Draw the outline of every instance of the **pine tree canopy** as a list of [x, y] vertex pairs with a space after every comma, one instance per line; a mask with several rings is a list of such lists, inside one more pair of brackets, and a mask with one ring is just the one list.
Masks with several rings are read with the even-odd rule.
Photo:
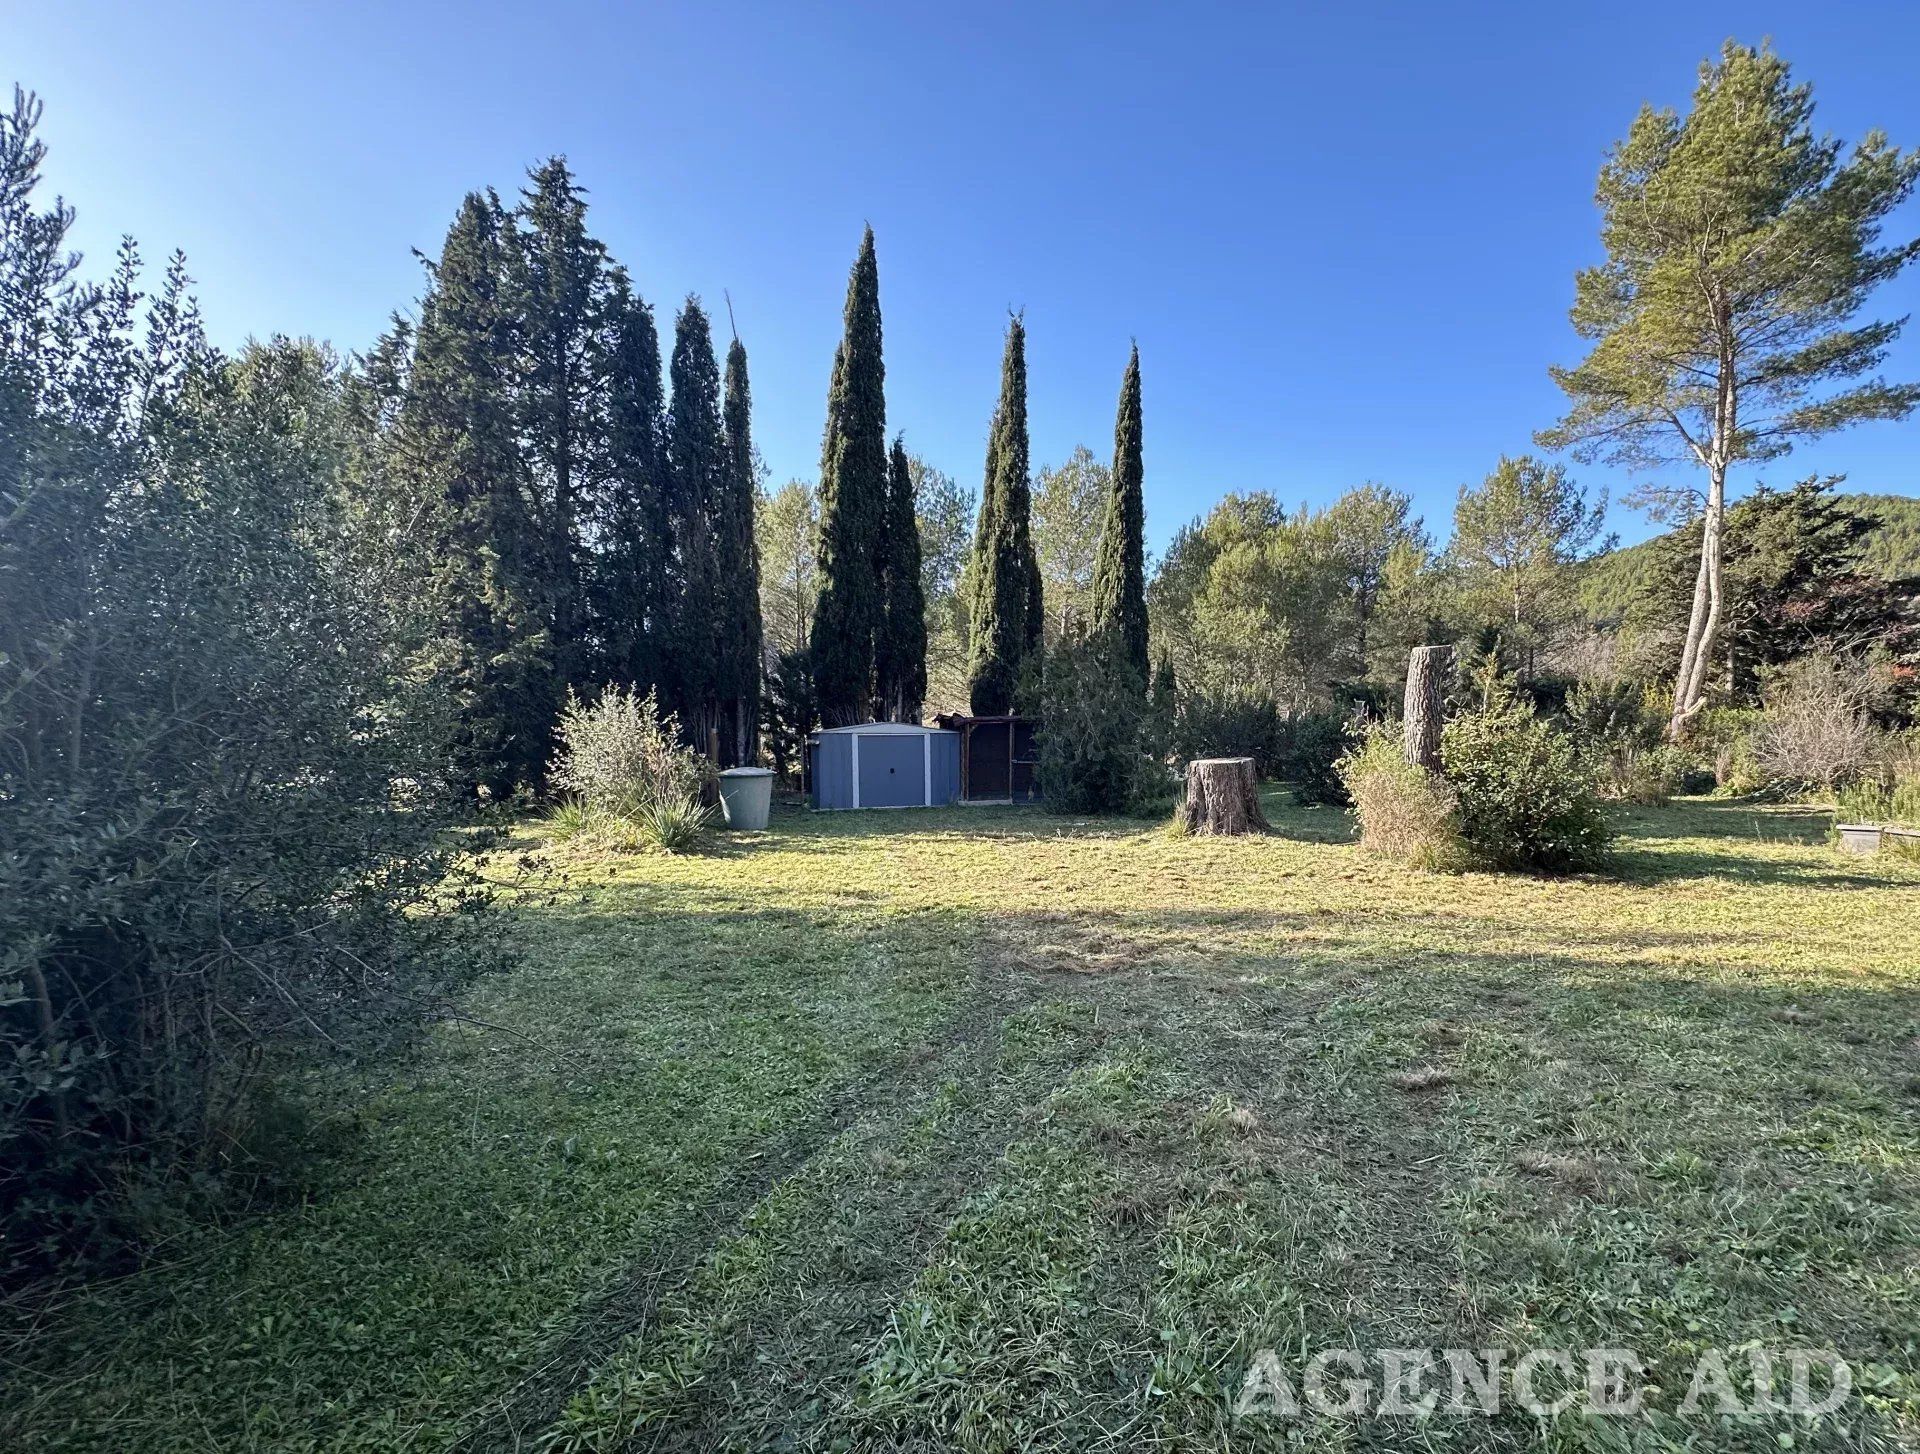
[[1111, 473], [1110, 488], [1095, 567], [1092, 595], [1093, 630], [1117, 632], [1123, 645], [1122, 659], [1133, 668], [1144, 690], [1150, 671], [1147, 610], [1145, 596], [1142, 411], [1138, 346], [1134, 346], [1123, 380], [1116, 418], [1114, 459]]
[[822, 453], [817, 596], [812, 625], [813, 686], [820, 718], [829, 727], [867, 721], [873, 710], [875, 644], [885, 611], [876, 550], [884, 539], [888, 486], [881, 320], [874, 236], [867, 228], [849, 280], [842, 338], [833, 364]]

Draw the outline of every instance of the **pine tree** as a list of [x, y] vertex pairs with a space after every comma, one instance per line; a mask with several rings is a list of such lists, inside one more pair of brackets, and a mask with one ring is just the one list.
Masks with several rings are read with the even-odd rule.
[[1704, 707], [1729, 606], [1722, 573], [1728, 473], [1736, 466], [1779, 457], [1796, 444], [1867, 419], [1903, 419], [1920, 407], [1920, 383], [1889, 383], [1877, 373], [1906, 320], [1868, 321], [1859, 315], [1874, 290], [1920, 256], [1920, 242], [1878, 245], [1883, 226], [1920, 183], [1920, 152], [1901, 152], [1872, 131], [1843, 159], [1840, 141], [1813, 132], [1811, 87], [1792, 84], [1788, 65], [1771, 51], [1727, 42], [1718, 59], [1702, 65], [1690, 113], [1644, 107], [1602, 168], [1597, 193], [1607, 260], [1578, 274], [1572, 322], [1594, 345], [1580, 365], [1551, 371], [1570, 401], [1567, 415], [1538, 440], [1582, 458], [1645, 469], [1684, 461], [1705, 473], [1701, 544], [1690, 613], [1677, 667], [1669, 735], [1678, 740]]
[[713, 353], [709, 322], [698, 297], [689, 295], [677, 320], [670, 366], [671, 398], [667, 419], [667, 456], [674, 541], [679, 572], [671, 635], [676, 697], [670, 703], [694, 746], [704, 750], [710, 731], [718, 727], [722, 645], [719, 606], [719, 562], [713, 506], [723, 496], [728, 456], [721, 419], [719, 369]]
[[897, 437], [891, 451], [889, 502], [884, 536], [885, 556], [881, 579], [886, 608], [876, 650], [876, 681], [881, 710], [890, 721], [919, 723], [927, 685], [927, 639], [915, 486], [903, 441]]
[[876, 546], [882, 537], [888, 497], [882, 335], [874, 236], [868, 227], [850, 277], [845, 307], [843, 338], [836, 354], [830, 387], [820, 478], [820, 524], [816, 603], [812, 625], [813, 687], [820, 718], [828, 727], [867, 721], [872, 711], [874, 651], [885, 608], [876, 568]]
[[1144, 689], [1150, 670], [1144, 567], [1144, 524], [1141, 391], [1138, 348], [1134, 347], [1124, 376], [1116, 420], [1114, 457], [1108, 502], [1095, 567], [1092, 595], [1093, 630], [1117, 632], [1123, 646], [1122, 658], [1132, 666]]
[[725, 378], [724, 415], [725, 467], [720, 477], [721, 490], [713, 510], [717, 564], [717, 610], [720, 654], [717, 684], [724, 752], [732, 765], [750, 764], [757, 755], [762, 639], [758, 551], [755, 533], [756, 465], [750, 430], [751, 405], [746, 350], [736, 336], [728, 351]]
[[568, 683], [583, 689], [593, 686], [587, 650], [587, 573], [581, 517], [596, 488], [606, 441], [604, 402], [612, 280], [604, 246], [587, 234], [585, 198], [563, 159], [555, 157], [534, 170], [518, 212], [517, 281], [522, 356], [519, 380], [525, 447], [541, 515], [541, 533], [548, 555], [548, 587], [556, 661]]
[[1044, 617], [1041, 578], [1030, 529], [1031, 497], [1023, 322], [1017, 315], [1010, 321], [1003, 360], [1002, 390], [989, 435], [986, 473], [972, 563], [968, 676], [971, 706], [977, 716], [1010, 713], [1031, 656], [1036, 658]]
[[665, 461], [664, 389], [658, 336], [651, 307], [633, 294], [623, 277], [619, 277], [610, 303], [611, 339], [607, 373], [605, 478], [597, 516], [600, 548], [596, 562], [594, 632], [602, 648], [601, 674], [607, 681], [628, 684], [641, 693], [654, 689], [667, 701], [675, 697], [667, 648], [673, 620], [675, 570], [671, 488]]
[[498, 798], [542, 779], [560, 695], [549, 628], [550, 604], [543, 594], [546, 561], [536, 532], [519, 445], [513, 383], [518, 331], [511, 301], [512, 225], [493, 194], [468, 195], [448, 233], [425, 300], [393, 454], [438, 523], [443, 566], [432, 585], [445, 628], [444, 649], [434, 664], [446, 681], [459, 717], [454, 753], [472, 784]]

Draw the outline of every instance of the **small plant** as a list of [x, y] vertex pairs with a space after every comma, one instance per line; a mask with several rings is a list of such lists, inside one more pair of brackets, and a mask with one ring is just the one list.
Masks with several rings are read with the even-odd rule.
[[549, 836], [556, 842], [564, 843], [591, 833], [604, 819], [604, 815], [578, 799], [567, 799], [556, 805], [547, 815], [545, 821]]
[[1457, 794], [1451, 785], [1406, 760], [1397, 732], [1389, 724], [1373, 727], [1335, 766], [1361, 830], [1362, 847], [1427, 869], [1457, 866], [1463, 855], [1457, 820]]
[[1447, 724], [1442, 741], [1442, 768], [1458, 793], [1460, 833], [1473, 859], [1492, 868], [1548, 872], [1597, 866], [1605, 858], [1610, 832], [1593, 785], [1591, 769], [1571, 737], [1511, 698], [1494, 700], [1488, 709], [1467, 714]]
[[627, 817], [635, 836], [642, 845], [670, 855], [687, 851], [697, 846], [701, 836], [712, 821], [714, 810], [700, 802], [697, 793], [683, 793], [645, 804]]

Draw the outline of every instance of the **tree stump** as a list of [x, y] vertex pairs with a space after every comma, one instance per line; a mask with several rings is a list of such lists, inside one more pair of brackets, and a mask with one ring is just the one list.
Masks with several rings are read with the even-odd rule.
[[1232, 835], [1265, 832], [1270, 830], [1259, 805], [1254, 760], [1249, 757], [1197, 759], [1189, 764], [1186, 777], [1186, 797], [1179, 816], [1189, 834]]
[[1434, 774], [1440, 773], [1440, 745], [1444, 716], [1444, 695], [1453, 665], [1454, 647], [1445, 645], [1417, 647], [1411, 654], [1403, 704], [1405, 757], [1408, 762]]

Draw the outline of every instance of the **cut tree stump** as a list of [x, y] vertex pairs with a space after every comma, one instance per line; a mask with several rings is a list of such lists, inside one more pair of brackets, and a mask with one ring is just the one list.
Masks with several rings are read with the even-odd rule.
[[1444, 717], [1444, 696], [1453, 665], [1454, 647], [1444, 645], [1415, 647], [1411, 654], [1403, 704], [1405, 757], [1408, 762], [1436, 775], [1440, 772], [1440, 746]]
[[1186, 799], [1180, 811], [1182, 823], [1189, 834], [1238, 835], [1270, 831], [1260, 807], [1253, 759], [1249, 757], [1197, 759], [1188, 766]]

